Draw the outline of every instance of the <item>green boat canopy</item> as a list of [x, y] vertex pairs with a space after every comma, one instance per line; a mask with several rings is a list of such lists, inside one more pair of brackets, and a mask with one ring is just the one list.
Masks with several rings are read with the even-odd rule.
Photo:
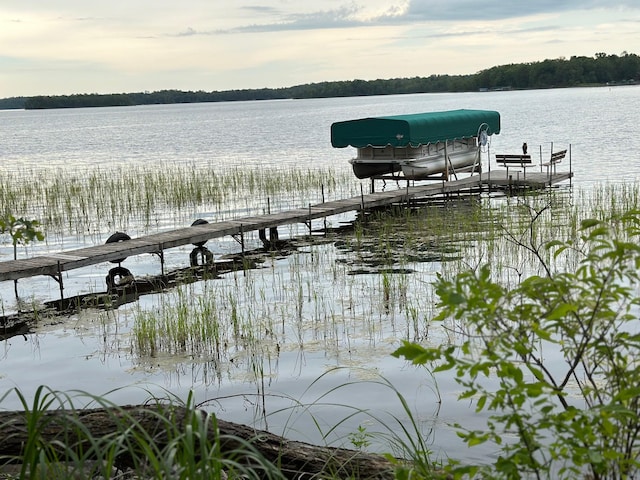
[[460, 110], [367, 118], [333, 123], [331, 127], [331, 142], [333, 147], [340, 148], [349, 146], [360, 148], [369, 146], [382, 147], [389, 145], [396, 147], [411, 147], [448, 140], [477, 137], [480, 130], [485, 130], [488, 135], [500, 133], [500, 115], [497, 111], [460, 109]]

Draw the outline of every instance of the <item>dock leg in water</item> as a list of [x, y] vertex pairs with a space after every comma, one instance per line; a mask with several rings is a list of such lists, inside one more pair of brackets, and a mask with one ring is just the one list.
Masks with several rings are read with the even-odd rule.
[[269, 241], [266, 237], [266, 233], [265, 229], [259, 229], [258, 234], [259, 232], [259, 238], [261, 241], [264, 247], [264, 248], [268, 249], [269, 247]]
[[272, 244], [274, 244], [278, 241], [279, 237], [277, 227], [271, 227], [269, 230], [269, 239]]

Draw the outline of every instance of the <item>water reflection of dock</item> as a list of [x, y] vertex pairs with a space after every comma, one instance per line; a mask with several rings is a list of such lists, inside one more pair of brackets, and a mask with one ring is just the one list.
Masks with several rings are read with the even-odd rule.
[[0, 281], [14, 280], [43, 275], [51, 276], [59, 283], [62, 291], [62, 272], [105, 262], [115, 262], [125, 257], [147, 254], [155, 254], [159, 256], [164, 274], [164, 250], [191, 244], [197, 245], [216, 238], [234, 235], [243, 246], [245, 233], [259, 230], [263, 239], [266, 229], [276, 235], [278, 226], [300, 223], [310, 225], [313, 220], [353, 211], [365, 211], [372, 208], [395, 204], [409, 204], [413, 200], [442, 195], [484, 190], [491, 188], [500, 189], [544, 188], [572, 178], [573, 172], [542, 173], [510, 170], [508, 177], [506, 170], [494, 170], [458, 180], [435, 182], [412, 186], [405, 180], [399, 180], [399, 185], [406, 183], [406, 188], [365, 194], [347, 199], [332, 201], [283, 212], [238, 218], [233, 220], [198, 225], [118, 242], [22, 259], [0, 262]]

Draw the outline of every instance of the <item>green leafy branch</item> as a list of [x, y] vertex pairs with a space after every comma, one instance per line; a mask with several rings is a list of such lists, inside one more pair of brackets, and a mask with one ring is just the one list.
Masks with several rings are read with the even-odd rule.
[[40, 241], [44, 240], [44, 234], [39, 230], [40, 224], [37, 220], [29, 220], [22, 217], [17, 219], [13, 215], [10, 214], [0, 217], [0, 234], [9, 234], [12, 240], [14, 259], [17, 259], [17, 245], [25, 245], [36, 241]]
[[[640, 368], [639, 295], [637, 287], [640, 283], [640, 212], [635, 211], [608, 223], [595, 220], [583, 220], [576, 240], [548, 242], [541, 246], [562, 265], [561, 257], [570, 255], [580, 260], [575, 271], [555, 271], [544, 261], [545, 255], [535, 255], [545, 275], [528, 277], [510, 290], [494, 279], [489, 265], [456, 275], [451, 281], [440, 277], [435, 285], [441, 308], [437, 320], [452, 318], [467, 328], [469, 334], [460, 344], [427, 347], [407, 341], [393, 353], [417, 365], [426, 365], [434, 372], [451, 372], [462, 388], [459, 398], [475, 402], [476, 411], [491, 411], [485, 430], [468, 430], [458, 424], [459, 434], [470, 446], [491, 442], [502, 452], [492, 467], [478, 469], [488, 478], [576, 478], [588, 473], [591, 479], [635, 478], [640, 472]], [[535, 253], [542, 251], [537, 246], [521, 242], [517, 245]]]

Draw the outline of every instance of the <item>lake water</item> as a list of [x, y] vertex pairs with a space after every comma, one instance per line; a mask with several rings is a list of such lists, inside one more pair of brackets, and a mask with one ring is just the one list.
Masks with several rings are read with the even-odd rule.
[[[458, 388], [451, 380], [439, 379], [437, 390], [427, 372], [415, 370], [389, 355], [403, 338], [412, 338], [401, 310], [379, 306], [380, 275], [342, 275], [345, 253], [331, 244], [302, 247], [296, 255], [271, 258], [262, 269], [185, 287], [184, 295], [194, 298], [211, 295], [243, 301], [245, 318], [254, 323], [269, 318], [268, 330], [278, 330], [271, 345], [264, 338], [259, 358], [248, 358], [246, 349], [232, 345], [222, 359], [206, 361], [177, 356], [140, 358], [132, 346], [130, 333], [137, 308], [156, 310], [171, 293], [152, 295], [107, 314], [76, 314], [59, 325], [41, 327], [36, 335], [14, 337], [0, 344], [0, 393], [17, 386], [28, 398], [41, 383], [63, 392], [75, 389], [109, 397], [119, 403], [135, 403], [169, 392], [185, 399], [188, 391], [227, 421], [255, 424], [286, 436], [316, 443], [349, 444], [347, 436], [360, 424], [375, 431], [377, 422], [362, 416], [346, 421], [324, 438], [324, 434], [352, 412], [349, 407], [370, 410], [372, 415], [393, 422], [390, 415], [406, 420], [394, 390], [383, 384], [388, 380], [407, 400], [426, 439], [437, 456], [484, 462], [496, 454], [487, 447], [468, 450], [459, 442], [450, 424], [455, 420], [472, 429], [484, 420], [470, 404], [455, 401]], [[501, 114], [502, 132], [491, 139], [491, 152], [517, 152], [526, 140], [532, 154], [571, 147], [575, 187], [582, 188], [605, 182], [623, 182], [640, 180], [640, 87], [628, 87], [420, 95], [35, 111], [0, 111], [0, 170], [26, 176], [41, 172], [107, 170], [137, 165], [169, 169], [175, 166], [220, 165], [221, 172], [232, 168], [274, 170], [304, 166], [325, 167], [348, 173], [352, 149], [333, 149], [330, 144], [330, 123], [356, 118], [464, 108], [498, 110]], [[407, 288], [409, 299], [427, 315], [429, 299], [421, 299], [418, 290], [443, 267], [439, 262], [412, 264], [413, 273], [394, 279], [396, 288]], [[65, 278], [66, 293], [100, 291], [110, 263], [70, 272]], [[104, 229], [87, 238], [73, 235], [20, 250], [21, 256], [66, 250], [106, 239], [113, 231]], [[50, 278], [20, 279], [21, 295], [40, 301], [58, 298], [58, 284]], [[158, 261], [153, 256], [126, 260], [137, 274], [158, 273]], [[0, 284], [0, 295], [5, 312], [14, 309], [13, 282]], [[189, 249], [176, 249], [166, 255], [167, 268], [182, 266]], [[208, 243], [216, 255], [239, 249], [231, 238]], [[162, 230], [178, 227], [172, 212], [157, 212]], [[1, 261], [14, 255], [6, 238], [0, 249]], [[21, 408], [14, 395], [3, 400], [1, 408]], [[432, 331], [427, 341], [447, 341], [445, 332]], [[214, 211], [193, 211], [194, 215], [217, 221]], [[301, 199], [298, 207], [319, 202], [317, 197]], [[257, 207], [236, 211], [237, 215], [260, 213]], [[128, 231], [134, 236], [145, 232], [134, 225]], [[221, 314], [232, 315], [228, 305], [220, 305]], [[257, 292], [254, 297], [244, 296], [246, 291]], [[354, 177], [353, 192], [360, 184]]]

